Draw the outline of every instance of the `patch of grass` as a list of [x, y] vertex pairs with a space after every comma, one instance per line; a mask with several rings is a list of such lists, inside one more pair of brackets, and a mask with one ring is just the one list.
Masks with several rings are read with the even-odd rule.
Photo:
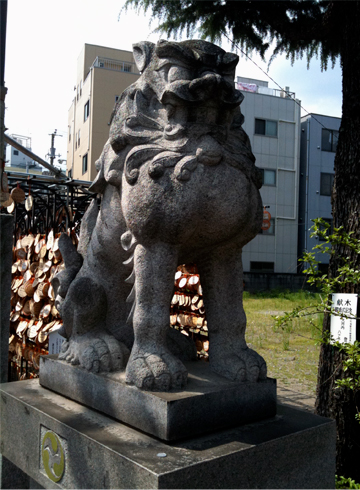
[[265, 358], [268, 366], [268, 375], [277, 379], [279, 383], [291, 388], [291, 384], [296, 386], [297, 391], [302, 391], [311, 395], [315, 395], [319, 350], [318, 340], [320, 336], [322, 325], [322, 319], [320, 314], [313, 325], [306, 318], [296, 319], [293, 325], [283, 330], [275, 330], [273, 316], [292, 310], [297, 305], [305, 306], [316, 299], [316, 295], [305, 291], [294, 292], [273, 290], [269, 292], [263, 292], [256, 294], [244, 293], [244, 307], [247, 317], [247, 325], [246, 338], [248, 343], [261, 355]]
[[335, 475], [335, 488], [338, 489], [360, 489], [360, 485], [350, 478], [346, 478], [342, 476], [338, 477], [339, 476]]

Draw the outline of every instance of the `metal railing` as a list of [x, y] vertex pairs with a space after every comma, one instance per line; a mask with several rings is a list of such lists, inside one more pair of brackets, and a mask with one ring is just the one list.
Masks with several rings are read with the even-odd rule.
[[238, 82], [235, 83], [235, 85], [238, 90], [245, 92], [251, 92], [260, 94], [264, 95], [268, 95], [277, 97], [295, 99], [295, 92], [290, 92], [287, 88], [280, 90], [271, 88], [253, 83]]
[[128, 73], [138, 73], [135, 63], [110, 59], [98, 56], [94, 61], [92, 66], [99, 68], [102, 68], [114, 71], [118, 71]]

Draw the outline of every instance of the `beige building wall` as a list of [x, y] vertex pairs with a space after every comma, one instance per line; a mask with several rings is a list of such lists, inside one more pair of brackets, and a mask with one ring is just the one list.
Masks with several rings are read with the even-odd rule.
[[137, 80], [139, 73], [134, 62], [132, 52], [85, 44], [78, 58], [76, 84], [74, 88], [75, 95], [68, 113], [68, 139], [67, 162], [67, 172], [73, 179], [92, 181], [96, 175], [95, 162], [99, 157], [109, 134], [109, 123], [116, 99], [127, 87]]

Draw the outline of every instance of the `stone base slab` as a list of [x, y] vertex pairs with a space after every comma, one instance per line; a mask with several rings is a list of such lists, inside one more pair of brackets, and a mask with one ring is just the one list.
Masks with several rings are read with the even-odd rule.
[[80, 367], [71, 365], [64, 361], [59, 361], [56, 355], [42, 356], [40, 364], [40, 382], [42, 386], [89, 407], [111, 416], [138, 429], [167, 441], [190, 437], [218, 429], [235, 426], [276, 416], [276, 380], [270, 379], [255, 383], [243, 383], [233, 382], [212, 372], [208, 364], [202, 361], [185, 363], [189, 373], [187, 386], [184, 391], [170, 392], [147, 392], [125, 384], [125, 372], [117, 373], [93, 374]]
[[[283, 405], [278, 405], [277, 415], [271, 419], [173, 443], [165, 443], [40, 386], [38, 380], [27, 380], [0, 385], [1, 431], [1, 451], [4, 456], [44, 488], [127, 488], [179, 488], [298, 488], [334, 488], [335, 468], [335, 445], [336, 437], [334, 421]], [[49, 460], [44, 459], [44, 452], [50, 454], [49, 439], [57, 440]], [[55, 471], [57, 481], [49, 477], [45, 465], [50, 473]], [[64, 457], [61, 464], [61, 453]]]

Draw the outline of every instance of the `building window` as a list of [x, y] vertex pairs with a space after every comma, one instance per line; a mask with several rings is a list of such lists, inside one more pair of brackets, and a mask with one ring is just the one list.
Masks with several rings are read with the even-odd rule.
[[79, 128], [78, 135], [78, 148], [80, 145], [80, 130]]
[[82, 95], [82, 79], [80, 82], [80, 98]]
[[275, 170], [267, 169], [260, 168], [259, 170], [261, 171], [262, 177], [262, 184], [265, 185], [272, 186], [276, 186], [276, 172]]
[[76, 96], [78, 102], [79, 98], [79, 85], [77, 85], [77, 98]]
[[82, 159], [82, 174], [86, 173], [88, 168], [88, 154], [85, 154]]
[[270, 227], [266, 230], [260, 230], [260, 234], [267, 235], [275, 235], [275, 220], [276, 219], [272, 218], [270, 220]]
[[320, 180], [320, 195], [327, 196], [331, 196], [332, 187], [333, 187], [334, 178], [334, 174], [328, 173], [321, 173]]
[[257, 119], [256, 117], [255, 122], [255, 134], [269, 136], [273, 137], [277, 137], [277, 121], [268, 120], [262, 119]]
[[13, 155], [18, 156], [19, 155], [19, 151], [17, 150], [13, 150]]
[[89, 101], [90, 103], [89, 99], [84, 106], [84, 122], [88, 119], [89, 115], [90, 107]]
[[123, 71], [126, 72], [131, 72], [131, 64], [125, 64], [124, 62], [123, 67]]
[[[319, 229], [323, 231], [327, 229], [327, 233], [326, 234], [327, 236], [332, 233], [333, 229], [333, 219], [331, 218], [323, 218], [321, 219], [330, 225], [331, 226], [327, 227], [326, 226], [321, 224]], [[319, 241], [326, 241], [326, 239], [321, 237], [319, 237]]]
[[259, 262], [251, 261], [250, 264], [250, 272], [264, 272], [262, 273], [274, 272], [274, 262]]
[[322, 129], [322, 142], [321, 147], [322, 151], [336, 152], [339, 134], [339, 131], [326, 129]]

